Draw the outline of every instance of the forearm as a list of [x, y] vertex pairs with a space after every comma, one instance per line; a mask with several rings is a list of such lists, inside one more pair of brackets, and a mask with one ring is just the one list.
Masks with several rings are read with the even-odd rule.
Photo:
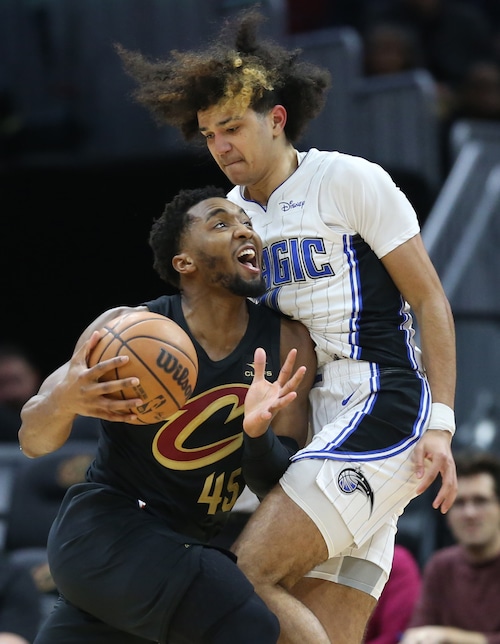
[[453, 408], [454, 404], [456, 380], [456, 356], [454, 323], [450, 307], [446, 299], [438, 302], [432, 299], [417, 315], [420, 331], [423, 359], [432, 394], [432, 402], [439, 402]]
[[270, 427], [265, 433], [257, 438], [252, 438], [245, 434], [244, 435], [242, 466], [242, 472], [246, 483], [252, 492], [262, 499], [278, 481], [289, 465], [290, 457], [299, 449], [296, 441], [288, 437], [277, 437]]
[[19, 432], [19, 440], [21, 448], [27, 457], [37, 457], [54, 451], [65, 443], [71, 432], [73, 422], [77, 414], [63, 406], [57, 394], [58, 389], [56, 384], [53, 390], [41, 392], [34, 396], [26, 403], [21, 411], [21, 419], [22, 423]]
[[479, 632], [471, 631], [445, 626], [421, 626], [423, 627], [412, 628], [407, 630], [400, 644], [419, 644], [423, 642], [427, 644], [497, 644], [499, 640], [495, 639], [491, 640], [485, 635]]

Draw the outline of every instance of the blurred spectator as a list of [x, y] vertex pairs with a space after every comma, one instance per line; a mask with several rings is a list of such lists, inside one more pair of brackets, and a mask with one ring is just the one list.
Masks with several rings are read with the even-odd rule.
[[470, 454], [465, 452], [455, 455], [458, 480], [458, 491], [456, 499], [446, 518], [456, 543], [435, 552], [424, 567], [422, 589], [409, 625], [401, 644], [436, 644], [443, 643], [500, 644], [500, 614], [498, 610], [500, 599], [500, 459], [488, 453]]
[[58, 593], [49, 569], [46, 550], [48, 534], [64, 495], [71, 485], [85, 481], [86, 472], [94, 456], [93, 446], [70, 442], [56, 452], [37, 459], [27, 460], [25, 465], [19, 469], [14, 482], [11, 506], [9, 511], [5, 549], [12, 561], [30, 573], [40, 594], [42, 617], [46, 616], [52, 609], [56, 601]]
[[457, 0], [389, 0], [386, 7], [377, 11], [372, 11], [372, 20], [382, 20], [394, 22], [414, 31], [419, 39], [424, 58], [424, 65], [438, 82], [453, 86], [460, 81], [464, 69], [474, 62], [491, 56], [493, 48], [493, 31], [481, 9], [475, 5]]
[[422, 66], [422, 55], [418, 41], [413, 31], [403, 26], [387, 22], [378, 22], [371, 24], [364, 35], [364, 72], [366, 76], [383, 75], [405, 72]]
[[[364, 77], [386, 76], [408, 72], [415, 70], [422, 67], [422, 54], [418, 40], [413, 31], [405, 26], [390, 22], [379, 21], [371, 23], [363, 35], [364, 69]], [[435, 200], [436, 195], [423, 172], [402, 167], [397, 163], [391, 165], [385, 162], [385, 167], [415, 208], [421, 227], [425, 222], [426, 218]]]
[[377, 6], [381, 0], [287, 0], [288, 28], [289, 33], [303, 32], [317, 29], [348, 26], [361, 31], [364, 25], [365, 11], [367, 3]]
[[41, 375], [38, 368], [31, 357], [21, 347], [11, 344], [4, 344], [0, 346], [0, 403], [7, 406], [17, 413], [19, 413], [23, 405], [30, 397], [36, 393], [41, 383]]
[[421, 576], [419, 567], [411, 552], [402, 545], [396, 544], [394, 553], [393, 566], [389, 578], [368, 624], [364, 644], [397, 644], [407, 627], [419, 595], [421, 584]]
[[472, 63], [465, 71], [464, 76], [457, 90], [456, 109], [453, 115], [454, 119], [461, 118], [487, 120], [500, 120], [500, 65], [491, 59]]
[[[0, 442], [18, 442], [18, 431], [21, 423], [20, 418], [21, 408], [28, 399], [37, 393], [42, 380], [42, 375], [33, 358], [20, 346], [10, 343], [2, 343], [0, 347]], [[75, 419], [71, 439], [84, 440], [97, 440], [99, 432], [97, 419], [82, 417]]]
[[1, 554], [0, 559], [0, 644], [30, 644], [34, 641], [41, 619], [40, 598], [30, 573], [23, 568], [9, 561], [5, 556]]
[[449, 170], [454, 161], [454, 154], [450, 144], [450, 133], [454, 124], [461, 119], [498, 122], [500, 129], [500, 63], [492, 59], [472, 63], [464, 72], [463, 79], [457, 86], [454, 98], [454, 103], [447, 116], [442, 122], [441, 146], [445, 170]]
[[17, 433], [20, 426], [20, 411], [24, 403], [37, 392], [41, 382], [41, 374], [33, 359], [19, 346], [6, 343], [0, 346], [0, 441], [18, 441]]
[[85, 481], [86, 472], [94, 456], [94, 451], [92, 443], [82, 446], [78, 443], [67, 443], [64, 448], [40, 458], [27, 460], [19, 470], [14, 481], [12, 505], [10, 509], [5, 546], [6, 550], [11, 552], [20, 549], [45, 547], [49, 531], [65, 493], [70, 486]]

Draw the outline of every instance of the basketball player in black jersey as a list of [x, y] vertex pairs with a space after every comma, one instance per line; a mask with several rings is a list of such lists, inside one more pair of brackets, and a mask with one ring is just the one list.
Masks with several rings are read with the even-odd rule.
[[87, 473], [86, 481], [69, 489], [47, 540], [50, 569], [62, 596], [36, 638], [36, 644], [137, 644], [155, 642], [178, 644], [264, 644], [277, 642], [280, 623], [258, 596], [229, 553], [205, 544], [221, 527], [246, 483], [261, 497], [279, 480], [291, 455], [306, 442], [308, 423], [308, 393], [315, 374], [316, 360], [312, 342], [306, 328], [250, 301], [264, 291], [261, 266], [261, 242], [244, 210], [225, 199], [223, 191], [212, 187], [179, 193], [153, 225], [150, 236], [155, 268], [163, 280], [178, 288], [179, 294], [160, 297], [139, 307], [169, 316], [187, 331], [196, 347], [199, 361], [199, 377], [192, 397], [172, 420], [141, 427], [131, 424], [130, 408], [141, 401], [109, 399], [105, 394], [131, 385], [131, 378], [100, 384], [99, 377], [124, 361], [119, 356], [89, 369], [86, 361], [104, 323], [129, 307], [116, 308], [103, 313], [82, 334], [69, 361], [49, 376], [23, 409], [19, 441], [26, 456], [37, 457], [60, 448], [70, 435], [73, 420], [79, 414], [103, 419], [96, 456]]

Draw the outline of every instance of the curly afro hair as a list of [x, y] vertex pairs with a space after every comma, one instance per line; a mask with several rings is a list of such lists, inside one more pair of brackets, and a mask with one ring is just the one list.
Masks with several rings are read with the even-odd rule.
[[168, 59], [149, 60], [139, 52], [127, 50], [117, 43], [115, 47], [127, 72], [137, 84], [133, 94], [134, 99], [148, 109], [158, 123], [171, 125], [180, 130], [187, 142], [199, 134], [197, 112], [217, 105], [232, 104], [243, 111], [249, 107], [262, 114], [278, 103], [286, 108], [288, 115], [285, 131], [288, 140], [293, 142], [299, 138], [308, 124], [323, 108], [331, 79], [329, 71], [298, 59], [302, 50], [289, 50], [269, 40], [259, 42], [257, 38], [258, 27], [265, 17], [254, 8], [241, 12], [235, 20], [224, 24], [218, 38], [204, 50], [183, 52], [172, 50]]

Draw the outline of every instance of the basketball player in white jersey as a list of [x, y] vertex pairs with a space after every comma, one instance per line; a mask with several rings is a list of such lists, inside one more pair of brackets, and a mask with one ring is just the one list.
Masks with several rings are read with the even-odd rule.
[[[265, 497], [234, 546], [239, 564], [281, 622], [280, 642], [303, 644], [357, 644], [362, 641], [367, 622], [390, 572], [398, 518], [412, 498], [426, 490], [440, 474], [441, 484], [432, 506], [445, 514], [456, 496], [456, 472], [450, 444], [454, 430], [455, 354], [454, 326], [450, 307], [435, 270], [422, 243], [417, 216], [408, 200], [382, 168], [366, 160], [333, 151], [298, 152], [292, 144], [322, 107], [330, 79], [326, 71], [301, 61], [298, 55], [270, 42], [259, 42], [255, 32], [261, 16], [251, 9], [225, 28], [212, 46], [197, 52], [176, 52], [168, 60], [150, 62], [139, 53], [118, 48], [128, 72], [137, 82], [136, 98], [161, 121], [179, 128], [188, 141], [201, 133], [216, 163], [235, 187], [227, 196], [246, 211], [263, 239], [267, 305], [305, 323], [315, 341], [319, 366], [317, 382], [311, 393], [313, 440], [294, 456], [279, 485]], [[411, 310], [418, 320], [422, 351], [416, 346]]]

